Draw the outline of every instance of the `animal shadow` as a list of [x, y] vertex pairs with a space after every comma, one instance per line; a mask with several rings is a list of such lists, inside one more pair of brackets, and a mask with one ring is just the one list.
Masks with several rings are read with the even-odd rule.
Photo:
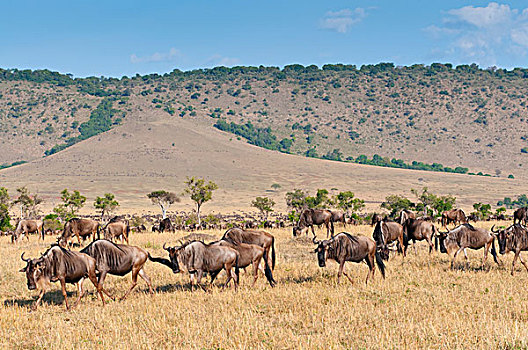
[[[46, 292], [43, 297], [41, 302], [42, 304], [57, 305], [63, 305], [64, 299], [62, 293], [59, 289], [55, 291]], [[37, 299], [36, 297], [29, 299], [9, 299], [4, 301], [4, 306], [11, 307], [15, 306], [24, 307], [32, 306]], [[67, 292], [68, 297], [70, 297], [77, 292]]]

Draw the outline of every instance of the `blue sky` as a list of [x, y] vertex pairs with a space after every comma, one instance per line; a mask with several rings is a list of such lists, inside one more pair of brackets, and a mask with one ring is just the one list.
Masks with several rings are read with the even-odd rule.
[[115, 76], [169, 72], [175, 68], [183, 70], [221, 65], [271, 65], [280, 67], [293, 63], [322, 65], [326, 63], [369, 64], [392, 61], [399, 66], [417, 63], [448, 62], [455, 64], [476, 63], [483, 67], [496, 66], [508, 68], [528, 66], [528, 1], [491, 2], [487, 1], [408, 1], [370, 0], [301, 1], [285, 0], [251, 1], [247, 0], [219, 1], [184, 0], [162, 1], [93, 1], [83, 0], [49, 1], [0, 0], [2, 12], [0, 23], [0, 68], [34, 69], [45, 68], [79, 76]]

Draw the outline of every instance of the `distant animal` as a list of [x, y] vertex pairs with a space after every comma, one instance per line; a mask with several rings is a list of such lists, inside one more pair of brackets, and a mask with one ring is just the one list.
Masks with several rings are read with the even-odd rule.
[[99, 238], [100, 234], [100, 227], [99, 222], [91, 219], [81, 218], [72, 218], [66, 222], [61, 236], [59, 239], [59, 244], [64, 247], [68, 244], [73, 237], [77, 237], [79, 245], [81, 244], [81, 237], [84, 242], [88, 238], [92, 237], [93, 242], [96, 238], [96, 233]]
[[376, 225], [373, 234], [373, 238], [376, 243], [377, 247], [377, 251], [379, 252], [381, 257], [385, 260], [389, 260], [389, 252], [388, 245], [396, 240], [399, 244], [398, 246], [398, 250], [405, 258], [405, 252], [403, 249], [404, 245], [404, 241], [403, 228], [399, 223], [390, 221], [379, 221]]
[[150, 294], [154, 294], [150, 279], [144, 271], [144, 266], [149, 256], [145, 250], [139, 247], [114, 243], [108, 240], [100, 239], [91, 243], [80, 251], [95, 259], [98, 273], [98, 283], [108, 297], [115, 299], [103, 286], [107, 274], [123, 276], [132, 271], [132, 285], [126, 293], [121, 299], [125, 299], [129, 294], [137, 285], [137, 277], [139, 275], [148, 284]]
[[128, 245], [129, 243], [129, 239], [130, 227], [128, 221], [124, 221], [120, 220], [121, 221], [110, 222], [104, 229], [105, 239], [112, 241], [115, 239], [121, 238], [121, 244], [123, 244], [125, 240]]
[[373, 213], [371, 219], [371, 226], [373, 226], [375, 225], [379, 222], [383, 220], [383, 216], [379, 214], [375, 213]]
[[522, 224], [526, 225], [528, 220], [528, 207], [523, 207], [515, 210], [513, 216], [513, 222], [514, 224], [519, 223], [517, 224]]
[[12, 236], [12, 243], [18, 243], [25, 235], [29, 242], [29, 234], [35, 233], [40, 234], [42, 239], [44, 239], [44, 228], [42, 220], [35, 220], [22, 219], [18, 223], [15, 231]]
[[344, 212], [340, 210], [330, 210], [330, 211], [332, 215], [332, 219], [333, 223], [338, 223], [338, 222], [342, 223], [345, 228], [346, 228], [346, 223], [347, 221], [346, 216]]
[[166, 231], [173, 232], [175, 232], [174, 226], [172, 224], [170, 219], [168, 218], [164, 218], [159, 224], [159, 232], [162, 233]]
[[415, 254], [417, 254], [415, 243], [418, 241], [426, 240], [430, 248], [428, 253], [431, 253], [434, 248], [432, 240], [436, 232], [436, 229], [433, 223], [430, 221], [422, 219], [417, 219], [409, 218], [403, 223], [404, 245], [404, 253], [406, 253], [410, 240], [412, 240]]
[[[207, 244], [200, 241], [190, 241], [178, 247], [162, 247], [169, 252], [170, 260], [174, 267], [173, 271], [178, 270], [182, 265], [190, 275], [191, 283], [192, 287], [194, 283], [194, 275], [196, 274], [196, 283], [201, 286], [201, 280], [205, 272], [212, 274], [217, 274], [223, 269], [226, 271], [227, 277], [225, 284], [226, 287], [233, 278], [234, 282], [235, 290], [238, 288], [239, 274], [239, 269], [238, 265], [239, 257], [239, 253], [235, 250], [229, 247]], [[232, 271], [234, 268], [234, 276]]]
[[442, 214], [442, 218], [441, 222], [443, 227], [447, 227], [448, 223], [453, 223], [455, 226], [462, 223], [467, 223], [467, 218], [463, 210], [461, 209], [452, 209], [448, 211], [444, 211]]
[[96, 274], [96, 261], [91, 257], [83, 253], [67, 250], [55, 244], [45, 252], [40, 258], [30, 259], [24, 259], [24, 252], [20, 258], [28, 264], [20, 272], [26, 273], [28, 290], [40, 289], [40, 294], [34, 306], [35, 310], [38, 307], [51, 281], [52, 282], [60, 281], [65, 304], [67, 309], [69, 309], [66, 288], [66, 283], [77, 284], [78, 292], [78, 296], [74, 306], [76, 306], [84, 295], [83, 285], [86, 278], [90, 280], [96, 288], [104, 305], [104, 300], [102, 292], [102, 287], [98, 284]]
[[518, 223], [512, 225], [508, 228], [495, 231], [493, 225], [491, 229], [498, 239], [499, 247], [499, 251], [501, 255], [505, 254], [511, 251], [515, 253], [512, 264], [511, 275], [514, 276], [514, 272], [515, 264], [518, 257], [528, 272], [528, 264], [524, 261], [520, 255], [521, 251], [528, 251], [528, 229], [524, 226]]
[[475, 224], [478, 220], [478, 216], [474, 213], [472, 213], [468, 215], [467, 218], [468, 224], [471, 221], [473, 221]]
[[484, 257], [482, 263], [483, 265], [487, 258], [488, 252], [491, 246], [491, 253], [496, 263], [499, 264], [496, 253], [494, 241], [495, 237], [492, 233], [482, 228], [476, 228], [467, 223], [460, 225], [451, 231], [443, 232], [439, 231], [440, 251], [443, 253], [451, 254], [454, 250], [455, 253], [451, 265], [452, 269], [457, 256], [461, 251], [464, 251], [465, 258], [468, 259], [465, 249], [468, 248], [476, 250], [479, 249], [484, 248]]
[[411, 211], [404, 209], [400, 212], [399, 221], [399, 222], [402, 226], [406, 220], [410, 218], [415, 219], [416, 217], [415, 213]]
[[313, 235], [315, 235], [314, 225], [324, 225], [327, 230], [327, 239], [331, 233], [332, 237], [334, 233], [334, 228], [332, 218], [332, 214], [329, 210], [321, 209], [305, 209], [301, 214], [299, 220], [297, 224], [293, 229], [293, 236], [301, 235], [303, 233], [308, 233], [308, 229], [311, 228]]
[[[254, 277], [252, 286], [254, 286], [258, 278], [258, 271], [260, 263], [265, 254], [265, 249], [262, 247], [254, 244], [238, 243], [234, 244], [224, 240], [220, 240], [211, 244], [229, 247], [237, 251], [240, 255], [238, 263], [238, 268], [245, 268], [251, 264], [253, 268], [253, 273]], [[264, 258], [264, 274], [271, 287], [274, 287], [276, 283], [274, 279], [269, 265], [267, 259]], [[217, 273], [211, 273], [211, 282], [213, 282]]]
[[362, 261], [366, 262], [370, 270], [366, 279], [367, 284], [370, 276], [374, 277], [375, 267], [376, 263], [384, 279], [385, 277], [385, 266], [381, 257], [377, 250], [375, 242], [370, 238], [362, 236], [353, 236], [345, 232], [341, 232], [329, 240], [317, 241], [313, 236], [313, 243], [317, 245], [315, 251], [317, 254], [319, 267], [325, 267], [327, 259], [334, 259], [339, 265], [338, 278], [337, 283], [339, 284], [342, 273], [346, 276], [351, 284], [353, 282], [349, 275], [345, 272], [344, 266], [346, 261], [350, 261], [358, 263]]
[[259, 230], [245, 230], [238, 228], [229, 228], [224, 234], [221, 239], [229, 242], [235, 244], [239, 243], [254, 244], [263, 247], [265, 251], [264, 256], [268, 263], [273, 270], [275, 266], [276, 255], [275, 248], [275, 240], [274, 236], [269, 233], [265, 231]]

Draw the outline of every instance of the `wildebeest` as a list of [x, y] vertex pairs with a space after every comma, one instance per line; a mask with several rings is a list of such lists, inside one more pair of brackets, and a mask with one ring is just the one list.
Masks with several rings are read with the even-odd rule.
[[[258, 271], [260, 263], [265, 254], [265, 249], [262, 247], [254, 244], [238, 243], [234, 244], [224, 240], [220, 240], [211, 244], [229, 247], [236, 250], [240, 255], [238, 263], [238, 268], [245, 268], [251, 264], [253, 268], [253, 273], [254, 277], [252, 286], [254, 286], [258, 278]], [[264, 274], [271, 287], [274, 287], [276, 283], [273, 277], [270, 267], [266, 258], [264, 258]], [[211, 274], [211, 281], [212, 283], [220, 271]]]
[[[180, 265], [184, 267], [190, 275], [191, 281], [191, 287], [194, 283], [194, 275], [196, 274], [197, 285], [200, 285], [204, 272], [214, 274], [218, 274], [223, 268], [226, 272], [227, 276], [225, 287], [233, 278], [236, 291], [238, 286], [239, 276], [239, 267], [238, 269], [239, 254], [235, 249], [223, 246], [209, 244], [199, 241], [190, 241], [178, 247], [162, 247], [168, 251], [171, 262], [174, 267], [172, 271], [179, 270]], [[234, 267], [234, 278], [232, 271]]]
[[317, 241], [313, 237], [313, 243], [317, 245], [316, 251], [318, 258], [319, 267], [325, 267], [327, 259], [332, 259], [339, 263], [338, 279], [337, 282], [339, 284], [341, 275], [344, 274], [352, 284], [353, 282], [349, 275], [344, 271], [344, 265], [346, 261], [350, 261], [359, 263], [364, 260], [368, 265], [370, 270], [366, 279], [366, 283], [368, 283], [369, 277], [374, 275], [376, 263], [384, 279], [385, 277], [385, 266], [381, 257], [377, 250], [375, 242], [370, 238], [362, 236], [353, 236], [345, 232], [341, 232], [329, 240]]
[[330, 210], [330, 211], [332, 215], [332, 219], [333, 223], [336, 223], [341, 222], [346, 229], [346, 216], [344, 212], [340, 210]]
[[332, 214], [329, 210], [323, 209], [305, 209], [301, 214], [297, 225], [293, 227], [293, 236], [301, 235], [303, 232], [307, 234], [310, 227], [314, 236], [315, 235], [314, 225], [325, 225], [327, 232], [327, 239], [331, 233], [332, 237], [334, 233], [333, 219], [332, 221]]
[[373, 226], [375, 225], [379, 222], [383, 220], [383, 216], [379, 214], [375, 213], [373, 213], [371, 219], [371, 226]]
[[467, 223], [467, 218], [463, 210], [461, 209], [451, 209], [451, 210], [443, 212], [441, 221], [443, 227], [447, 227], [448, 223], [453, 223], [455, 226], [459, 224], [466, 223]]
[[[144, 270], [144, 265], [148, 257], [148, 253], [143, 249], [139, 247], [114, 243], [108, 240], [100, 239], [91, 243], [80, 252], [95, 258], [98, 274], [98, 282], [102, 289], [107, 274], [123, 276], [132, 271], [132, 284], [130, 288], [121, 299], [125, 299], [137, 284], [137, 276], [139, 275], [147, 284], [149, 288], [149, 293], [153, 293], [151, 282]], [[103, 290], [107, 296], [114, 299], [104, 288]]]
[[168, 218], [164, 218], [159, 224], [158, 229], [160, 233], [162, 233], [166, 231], [173, 232], [175, 231], [174, 227], [172, 224], [170, 219]]
[[517, 258], [519, 258], [521, 262], [525, 267], [528, 272], [528, 266], [525, 260], [524, 262], [519, 252], [528, 250], [528, 229], [524, 226], [517, 223], [505, 229], [494, 231], [494, 225], [491, 229], [493, 233], [497, 236], [499, 245], [499, 250], [500, 254], [505, 254], [511, 251], [515, 253], [512, 265], [511, 275], [514, 276], [514, 269]]
[[125, 240], [129, 245], [129, 239], [130, 227], [128, 221], [120, 220], [119, 221], [111, 222], [103, 229], [104, 233], [105, 239], [112, 241], [115, 239], [121, 238], [121, 243], [123, 244]]
[[373, 237], [377, 245], [377, 249], [381, 256], [384, 260], [388, 260], [389, 256], [389, 252], [388, 245], [394, 241], [398, 241], [399, 245], [397, 250], [402, 253], [405, 258], [405, 252], [403, 249], [404, 245], [403, 228], [399, 223], [391, 221], [382, 221], [377, 222], [373, 233]]
[[404, 252], [406, 253], [408, 247], [408, 243], [411, 239], [413, 242], [413, 246], [416, 254], [416, 249], [415, 242], [417, 241], [426, 240], [430, 248], [428, 253], [431, 253], [434, 247], [433, 246], [432, 239], [436, 231], [436, 230], [432, 222], [427, 220], [419, 219], [408, 218], [403, 224], [404, 240]]
[[415, 213], [411, 211], [404, 209], [400, 212], [399, 221], [399, 222], [402, 226], [406, 220], [410, 218], [415, 219], [416, 217]]
[[519, 223], [517, 224], [522, 224], [526, 225], [528, 220], [528, 207], [523, 207], [515, 210], [513, 216], [513, 224]]
[[488, 252], [491, 246], [491, 253], [496, 263], [499, 264], [494, 243], [495, 236], [484, 228], [477, 228], [467, 223], [460, 225], [451, 231], [443, 232], [439, 231], [440, 252], [450, 254], [455, 251], [451, 265], [452, 269], [457, 256], [461, 251], [464, 251], [465, 258], [468, 259], [465, 249], [468, 248], [476, 250], [479, 249], [484, 248], [484, 257], [482, 263], [483, 265], [487, 258]]
[[95, 241], [96, 237], [96, 233], [99, 239], [100, 233], [100, 227], [99, 222], [91, 219], [81, 218], [72, 218], [66, 222], [61, 236], [59, 240], [59, 244], [64, 247], [67, 245], [69, 240], [75, 236], [78, 240], [79, 246], [81, 243], [81, 237], [83, 242], [92, 235], [92, 241]]
[[275, 266], [276, 255], [275, 250], [275, 239], [272, 235], [265, 231], [257, 230], [243, 230], [239, 228], [229, 228], [224, 234], [221, 239], [230, 242], [234, 244], [240, 243], [253, 244], [263, 247], [265, 251], [264, 257], [268, 262], [273, 270]]
[[28, 241], [29, 241], [29, 234], [32, 233], [40, 234], [42, 239], [44, 239], [44, 229], [42, 220], [37, 220], [21, 219], [18, 223], [15, 231], [12, 236], [12, 242], [18, 242], [25, 234]]
[[91, 257], [83, 253], [67, 250], [57, 245], [52, 245], [40, 258], [32, 259], [24, 259], [24, 253], [20, 258], [27, 263], [26, 267], [19, 271], [26, 273], [28, 289], [33, 290], [38, 287], [40, 291], [39, 297], [34, 305], [34, 309], [38, 307], [48, 287], [50, 282], [60, 281], [65, 303], [67, 309], [69, 309], [66, 288], [66, 283], [77, 284], [78, 290], [78, 297], [74, 306], [78, 304], [84, 293], [83, 285], [86, 278], [90, 279], [96, 288], [104, 305], [104, 299], [102, 293], [102, 288], [97, 281], [96, 272], [96, 261]]

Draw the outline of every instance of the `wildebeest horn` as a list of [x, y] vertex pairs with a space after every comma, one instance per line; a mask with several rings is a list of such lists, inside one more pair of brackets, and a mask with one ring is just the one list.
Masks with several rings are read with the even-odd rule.
[[166, 243], [163, 244], [163, 249], [167, 251], [170, 251], [170, 247], [168, 248], [166, 248]]
[[21, 255], [21, 259], [26, 262], [27, 262], [31, 259], [25, 259], [24, 256], [25, 252], [24, 251]]
[[315, 239], [317, 237], [314, 235], [312, 240], [314, 244], [318, 244], [316, 245], [320, 244], [320, 241], [319, 241]]
[[491, 229], [492, 232], [495, 233], [499, 233], [499, 230], [495, 231], [494, 228], [495, 225], [493, 225]]

